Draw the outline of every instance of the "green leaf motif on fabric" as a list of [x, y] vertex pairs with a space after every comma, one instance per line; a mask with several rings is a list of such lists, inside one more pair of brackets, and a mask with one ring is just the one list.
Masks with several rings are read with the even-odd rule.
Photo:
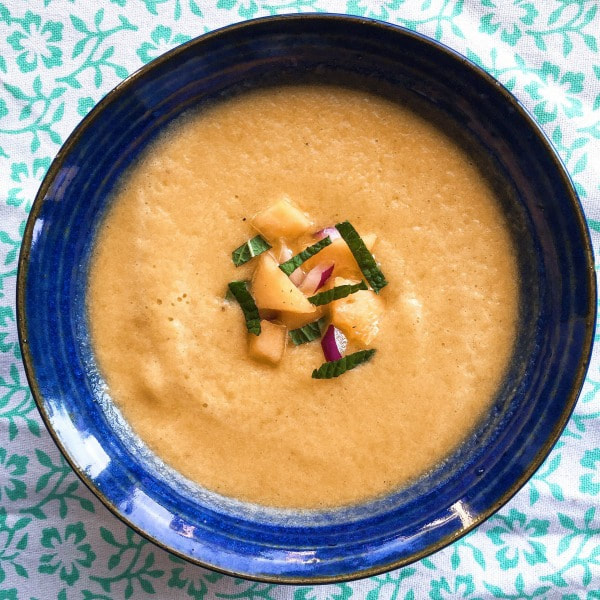
[[431, 581], [430, 586], [429, 598], [432, 600], [451, 600], [457, 598], [465, 598], [471, 600], [484, 600], [480, 595], [476, 594], [475, 586], [472, 575], [457, 575], [452, 585], [444, 576], [439, 579]]
[[552, 496], [558, 501], [562, 501], [564, 497], [561, 486], [556, 482], [547, 480], [557, 469], [561, 463], [562, 458], [562, 454], [554, 452], [549, 458], [529, 481], [529, 497], [530, 505], [534, 505], [540, 497], [539, 486], [541, 483], [547, 486]]
[[392, 598], [408, 600], [412, 597], [414, 598], [414, 593], [412, 589], [406, 589], [411, 585], [406, 583], [406, 580], [413, 576], [416, 572], [415, 567], [404, 567], [402, 569], [371, 578], [368, 583], [373, 587], [367, 594], [365, 600], [377, 600], [380, 598]]
[[6, 503], [6, 499], [13, 501], [26, 498], [26, 483], [19, 478], [26, 474], [29, 458], [24, 455], [12, 454], [9, 457], [5, 448], [0, 447], [0, 500]]
[[400, 16], [396, 19], [398, 23], [408, 28], [431, 36], [440, 42], [445, 36], [454, 37], [461, 39], [465, 37], [463, 32], [456, 20], [462, 15], [464, 6], [464, 0], [444, 0], [440, 2], [424, 2], [422, 6], [423, 13], [427, 15], [417, 19], [412, 19]]
[[129, 73], [125, 67], [110, 60], [116, 50], [114, 46], [103, 47], [104, 42], [109, 38], [122, 31], [137, 31], [138, 27], [130, 22], [126, 16], [119, 15], [117, 20], [120, 24], [104, 29], [100, 27], [104, 23], [105, 12], [102, 7], [94, 14], [93, 25], [89, 25], [76, 15], [70, 14], [70, 20], [73, 28], [83, 34], [74, 46], [71, 59], [73, 59], [85, 54], [83, 61], [70, 73], [55, 80], [76, 89], [81, 89], [83, 85], [80, 80], [81, 75], [89, 69], [93, 72], [93, 84], [97, 89], [102, 85], [104, 74], [107, 68], [113, 71], [116, 76], [121, 79], [125, 78]]
[[[456, 571], [462, 565], [462, 554], [466, 554], [466, 563], [472, 571], [474, 564], [477, 564], [484, 572], [486, 568], [486, 563], [484, 553], [470, 541], [473, 535], [473, 531], [456, 542], [452, 545], [452, 553], [450, 559], [452, 570]], [[466, 549], [468, 552], [460, 554], [463, 549]]]
[[592, 472], [583, 474], [580, 478], [580, 484], [579, 488], [582, 493], [594, 496], [600, 495], [600, 479], [598, 476], [598, 469], [597, 465], [600, 464], [600, 448], [596, 448], [591, 450], [586, 450], [580, 461], [581, 466], [585, 469], [590, 469]]
[[[30, 149], [33, 154], [40, 148], [41, 142], [40, 132], [44, 133], [50, 141], [57, 145], [62, 144], [62, 138], [52, 126], [63, 118], [64, 102], [56, 104], [55, 100], [61, 97], [67, 88], [61, 87], [55, 87], [48, 94], [42, 93], [43, 86], [41, 78], [38, 74], [34, 79], [31, 86], [31, 94], [28, 90], [12, 84], [4, 83], [4, 88], [21, 108], [17, 127], [2, 128], [0, 122], [0, 134], [17, 134], [32, 133]], [[0, 107], [0, 119], [2, 112]]]
[[[37, 414], [29, 388], [26, 383], [22, 383], [20, 374], [17, 368], [16, 364], [11, 364], [9, 371], [9, 378], [0, 377], [0, 419], [6, 419], [8, 422], [8, 437], [10, 442], [18, 436], [19, 430], [18, 424], [22, 419], [27, 426], [29, 432], [38, 437], [40, 436], [39, 425], [35, 419], [39, 418]], [[29, 412], [33, 414], [33, 417], [29, 416]]]
[[293, 600], [347, 600], [353, 597], [353, 588], [345, 582], [340, 584], [317, 588], [313, 587], [300, 587], [295, 590]]
[[42, 496], [36, 503], [20, 510], [21, 513], [30, 515], [38, 519], [47, 519], [46, 510], [53, 512], [58, 511], [60, 518], [66, 518], [69, 504], [77, 503], [83, 510], [92, 513], [96, 512], [92, 500], [75, 493], [80, 489], [80, 484], [70, 467], [63, 457], [59, 455], [59, 464], [55, 464], [50, 457], [40, 449], [36, 449], [35, 453], [39, 464], [48, 470], [38, 478], [35, 488], [35, 493]]
[[134, 533], [131, 529], [127, 528], [125, 534], [126, 542], [119, 542], [112, 532], [101, 526], [100, 531], [102, 539], [118, 551], [109, 556], [107, 566], [112, 575], [103, 577], [92, 575], [88, 579], [97, 582], [106, 593], [110, 594], [114, 585], [123, 581], [127, 581], [124, 592], [124, 598], [127, 600], [133, 596], [136, 588], [149, 594], [154, 594], [155, 590], [151, 580], [161, 578], [164, 574], [163, 570], [154, 568], [155, 557], [148, 542]]
[[374, 2], [365, 0], [348, 0], [346, 7], [346, 12], [349, 14], [384, 20], [388, 20], [390, 17], [390, 11], [396, 11], [406, 0], [379, 0], [378, 2]]
[[173, 35], [171, 28], [159, 25], [151, 32], [150, 37], [153, 42], [143, 42], [136, 52], [143, 63], [147, 63], [167, 51], [174, 47], [190, 40], [190, 37], [182, 34], [177, 34]]
[[15, 578], [18, 577], [28, 578], [28, 571], [22, 563], [21, 553], [28, 548], [28, 534], [23, 531], [32, 520], [28, 518], [20, 518], [9, 523], [7, 510], [4, 506], [0, 506], [0, 587], [5, 581], [15, 583]]

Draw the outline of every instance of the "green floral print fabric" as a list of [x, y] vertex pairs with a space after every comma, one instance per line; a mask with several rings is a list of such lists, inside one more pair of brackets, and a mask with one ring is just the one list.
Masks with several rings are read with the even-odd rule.
[[600, 597], [600, 363], [596, 349], [578, 405], [559, 443], [532, 479], [507, 506], [474, 531], [447, 548], [404, 569], [350, 583], [311, 587], [279, 586], [229, 578], [181, 561], [138, 536], [107, 511], [74, 475], [41, 423], [24, 376], [16, 331], [15, 292], [18, 253], [25, 222], [41, 180], [60, 147], [74, 127], [109, 90], [135, 70], [178, 44], [227, 24], [256, 17], [295, 12], [339, 12], [380, 19], [409, 28], [447, 44], [487, 70], [526, 106], [554, 143], [574, 181], [588, 219], [597, 256], [600, 239], [600, 6], [596, 0], [95, 0], [0, 0], [0, 313], [0, 600], [243, 599], [343, 600], [500, 599], [592, 600]]

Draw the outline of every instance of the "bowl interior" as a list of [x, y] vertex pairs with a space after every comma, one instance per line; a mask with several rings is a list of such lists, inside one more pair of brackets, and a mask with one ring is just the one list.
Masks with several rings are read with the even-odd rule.
[[[19, 328], [28, 379], [47, 425], [76, 471], [110, 509], [144, 535], [185, 558], [233, 574], [282, 582], [316, 582], [364, 576], [400, 566], [435, 551], [482, 521], [511, 497], [541, 463], [565, 425], [583, 381], [589, 355], [596, 303], [592, 256], [585, 222], [569, 179], [547, 141], [516, 101], [498, 84], [458, 55], [419, 35], [380, 23], [347, 17], [306, 15], [258, 20], [234, 26], [186, 44], [141, 70], [106, 97], [75, 131], [55, 160], [37, 196], [25, 234], [18, 283]], [[290, 81], [342, 81], [398, 97], [408, 94], [415, 102], [441, 112], [482, 148], [497, 174], [503, 205], [516, 245], [521, 279], [520, 326], [513, 359], [491, 411], [465, 444], [434, 472], [402, 491], [360, 506], [321, 512], [271, 510], [224, 498], [188, 482], [157, 459], [133, 433], [104, 390], [90, 343], [85, 305], [88, 266], [97, 228], [111, 200], [111, 192], [122, 173], [167, 124], [187, 109], [251, 87]]]

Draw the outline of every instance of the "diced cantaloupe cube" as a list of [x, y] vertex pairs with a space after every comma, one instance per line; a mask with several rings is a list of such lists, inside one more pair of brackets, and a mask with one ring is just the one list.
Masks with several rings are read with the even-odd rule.
[[[331, 261], [335, 263], [334, 270], [332, 276], [338, 276], [342, 275], [351, 276], [360, 276], [360, 269], [346, 243], [343, 239], [338, 238], [303, 264], [303, 268], [306, 272], [320, 263]], [[365, 234], [362, 238], [367, 248], [372, 251], [377, 239], [376, 234]]]
[[267, 309], [308, 314], [316, 312], [315, 306], [310, 303], [302, 292], [296, 287], [285, 273], [280, 269], [278, 264], [270, 253], [263, 253], [259, 260], [252, 281], [252, 294], [259, 309]]
[[257, 360], [275, 364], [279, 363], [283, 356], [285, 351], [287, 336], [287, 328], [283, 325], [270, 322], [271, 321], [261, 320], [261, 332], [258, 336], [251, 334], [248, 335], [248, 350], [251, 357]]
[[289, 330], [293, 330], [304, 326], [321, 318], [324, 314], [325, 310], [325, 306], [317, 306], [315, 312], [310, 314], [296, 313], [284, 311], [278, 312], [277, 320], [286, 325]]
[[[381, 297], [370, 290], [362, 290], [331, 303], [331, 323], [344, 332], [347, 338], [368, 346], [376, 336], [379, 330], [379, 321], [384, 311], [384, 303]], [[339, 278], [335, 278], [335, 286], [355, 283], [357, 282]]]
[[290, 202], [288, 198], [284, 197], [273, 205], [254, 216], [252, 220], [253, 227], [266, 238], [270, 241], [274, 241], [280, 238], [295, 238], [301, 235], [311, 228], [313, 224], [307, 216]]

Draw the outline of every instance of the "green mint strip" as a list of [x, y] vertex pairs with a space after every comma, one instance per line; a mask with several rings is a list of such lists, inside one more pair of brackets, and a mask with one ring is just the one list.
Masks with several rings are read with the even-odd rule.
[[335, 226], [348, 246], [364, 276], [375, 293], [379, 293], [380, 290], [388, 284], [382, 272], [379, 268], [374, 258], [355, 229], [350, 222], [346, 221]]
[[345, 356], [338, 360], [324, 363], [317, 369], [313, 370], [312, 378], [319, 379], [328, 379], [337, 377], [350, 370], [370, 360], [377, 350], [373, 349], [370, 349], [368, 350], [362, 350]]
[[229, 289], [239, 304], [243, 312], [248, 332], [258, 336], [261, 332], [260, 317], [258, 309], [251, 294], [250, 293], [247, 288], [247, 283], [244, 281], [233, 281], [228, 284]]
[[323, 305], [342, 298], [361, 290], [368, 290], [368, 287], [363, 280], [360, 283], [351, 285], [350, 284], [337, 286], [331, 289], [307, 298], [309, 302], [316, 306]]
[[271, 245], [259, 235], [257, 235], [240, 246], [232, 252], [232, 260], [235, 266], [238, 267], [249, 261], [254, 257], [259, 255], [271, 248]]
[[298, 254], [294, 256], [287, 261], [279, 265], [279, 267], [286, 275], [290, 276], [296, 269], [313, 256], [332, 243], [330, 237], [327, 237], [310, 246]]
[[321, 334], [321, 325], [324, 319], [319, 319], [300, 328], [290, 331], [289, 336], [295, 346], [300, 345], [314, 340], [320, 338]]

